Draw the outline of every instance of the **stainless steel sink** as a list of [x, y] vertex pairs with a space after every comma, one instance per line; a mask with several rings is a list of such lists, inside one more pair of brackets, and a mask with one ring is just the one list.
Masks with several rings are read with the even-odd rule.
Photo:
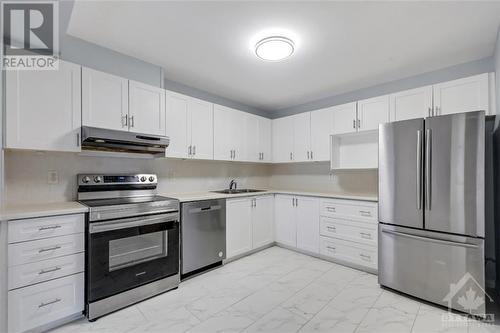
[[230, 194], [241, 194], [246, 193], [263, 192], [267, 190], [249, 189], [224, 189], [226, 190], [211, 191], [215, 193]]

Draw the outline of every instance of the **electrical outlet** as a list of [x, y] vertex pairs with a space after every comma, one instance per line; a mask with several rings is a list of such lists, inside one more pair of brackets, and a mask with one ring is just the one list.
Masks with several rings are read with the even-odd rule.
[[51, 170], [48, 171], [47, 183], [51, 185], [56, 184], [59, 182], [58, 175], [57, 171]]

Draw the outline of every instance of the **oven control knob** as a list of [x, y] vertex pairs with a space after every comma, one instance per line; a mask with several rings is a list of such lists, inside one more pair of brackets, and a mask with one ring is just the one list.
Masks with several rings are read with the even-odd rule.
[[85, 175], [82, 179], [82, 182], [86, 184], [90, 182], [90, 177], [86, 176]]
[[148, 179], [144, 176], [143, 176], [140, 178], [141, 182], [144, 182]]
[[101, 183], [102, 179], [100, 176], [95, 176], [94, 178], [94, 182], [97, 183]]
[[152, 176], [150, 176], [149, 179], [150, 182], [154, 182], [155, 178]]

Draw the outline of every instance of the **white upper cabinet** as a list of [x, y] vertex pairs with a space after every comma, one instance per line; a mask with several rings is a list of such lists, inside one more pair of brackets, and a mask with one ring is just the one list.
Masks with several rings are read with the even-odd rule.
[[129, 81], [129, 130], [133, 132], [148, 134], [162, 135], [166, 134], [165, 125], [166, 127], [165, 89], [156, 87], [133, 81]]
[[57, 151], [80, 151], [81, 103], [81, 66], [63, 61], [59, 61], [59, 70], [32, 71], [28, 70], [12, 71], [6, 71], [5, 100], [5, 140], [5, 148], [44, 150]]
[[295, 201], [297, 237], [296, 235], [297, 243], [297, 248], [314, 253], [319, 253], [319, 242], [320, 206], [318, 198], [308, 197], [296, 197]]
[[427, 117], [432, 114], [433, 100], [433, 86], [426, 86], [424, 87], [398, 92], [390, 95], [390, 121], [397, 121]]
[[338, 105], [330, 108], [333, 113], [333, 134], [342, 134], [347, 133], [356, 132], [356, 102], [346, 103], [348, 104]]
[[241, 161], [245, 156], [245, 132], [246, 114], [240, 111], [219, 105], [214, 105], [214, 127], [214, 159], [219, 160], [237, 160]]
[[481, 110], [485, 110], [487, 114], [490, 114], [489, 105], [489, 86], [488, 73], [482, 74], [461, 79], [446, 82], [434, 85], [434, 115], [442, 115]]
[[262, 162], [271, 162], [272, 158], [272, 151], [271, 147], [272, 137], [272, 120], [262, 117], [258, 117], [259, 119], [259, 135], [258, 140], [259, 144], [260, 160]]
[[305, 112], [292, 116], [293, 120], [293, 134], [294, 138], [293, 141], [294, 145], [293, 156], [293, 160], [296, 162], [302, 162], [311, 160], [311, 123], [310, 112]]
[[289, 162], [293, 162], [294, 138], [294, 131], [293, 133], [294, 122], [293, 117], [285, 117], [272, 120], [272, 144], [273, 162], [280, 163]]
[[166, 151], [166, 157], [186, 158], [189, 157], [188, 147], [190, 144], [190, 138], [188, 138], [188, 128], [191, 124], [188, 124], [188, 103], [189, 97], [175, 93], [167, 92], [166, 97], [166, 132], [170, 140], [169, 145]]
[[87, 126], [118, 130], [128, 130], [128, 120], [129, 102], [128, 98], [129, 88], [127, 79], [84, 67], [82, 69], [82, 122], [83, 126]]
[[260, 135], [259, 130], [259, 117], [252, 114], [246, 114], [245, 125], [245, 141], [246, 145], [245, 154], [244, 160], [249, 161], [259, 161], [260, 159], [259, 139]]
[[188, 140], [191, 139], [191, 147], [190, 151], [193, 158], [198, 159], [213, 159], [213, 114], [213, 104], [194, 98], [189, 98], [188, 103]]
[[334, 121], [335, 113], [334, 108], [327, 108], [311, 112], [311, 160], [316, 161], [330, 161], [330, 153], [329, 149], [330, 145], [330, 135], [333, 134], [334, 128]]
[[363, 100], [357, 102], [357, 125], [358, 131], [369, 130], [378, 130], [379, 124], [381, 124], [389, 122], [389, 95], [385, 95], [377, 97]]

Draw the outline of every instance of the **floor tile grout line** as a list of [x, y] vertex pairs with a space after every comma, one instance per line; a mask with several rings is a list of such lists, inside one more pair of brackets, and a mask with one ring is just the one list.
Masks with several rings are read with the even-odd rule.
[[368, 310], [363, 317], [359, 322], [356, 327], [354, 331], [354, 333], [358, 332], [359, 329], [361, 324], [365, 319], [370, 311], [371, 310], [375, 307], [374, 306], [380, 298], [384, 293], [386, 291], [382, 290], [381, 292], [372, 304], [368, 309]]
[[413, 332], [413, 329], [417, 318], [420, 312], [421, 306], [420, 302], [418, 308], [418, 309], [414, 318], [410, 331], [410, 333]]

